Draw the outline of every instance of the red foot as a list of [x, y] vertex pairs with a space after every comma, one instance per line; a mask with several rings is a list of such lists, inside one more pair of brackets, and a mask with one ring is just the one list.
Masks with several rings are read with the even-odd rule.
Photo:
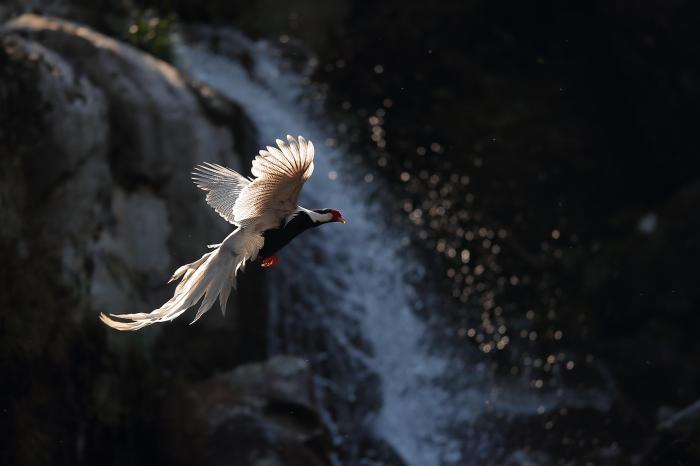
[[278, 264], [279, 260], [275, 255], [262, 259], [261, 263], [261, 267], [266, 268], [272, 267]]

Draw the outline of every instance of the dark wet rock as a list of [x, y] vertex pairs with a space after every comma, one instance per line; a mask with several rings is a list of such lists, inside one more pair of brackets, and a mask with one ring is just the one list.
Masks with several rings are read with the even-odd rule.
[[269, 465], [292, 466], [311, 466], [329, 464], [330, 440], [328, 432], [319, 415], [319, 408], [314, 398], [312, 377], [308, 364], [303, 360], [294, 357], [278, 356], [266, 362], [241, 366], [232, 371], [215, 376], [196, 387], [194, 395], [196, 410], [206, 426], [205, 449], [208, 453], [207, 464], [218, 465], [256, 466]]
[[367, 431], [358, 436], [357, 440], [359, 452], [359, 456], [362, 458], [363, 464], [379, 464], [385, 466], [406, 466], [406, 462], [401, 457], [395, 448], [382, 439], [374, 435]]
[[[194, 89], [176, 69], [159, 60], [77, 24], [30, 15], [25, 15], [4, 25], [2, 35], [7, 59], [35, 70], [43, 121], [42, 148], [15, 161], [17, 166], [30, 176], [27, 180], [28, 199], [37, 209], [32, 217], [41, 218], [42, 228], [36, 228], [42, 243], [62, 252], [64, 267], [76, 269], [89, 258], [92, 267], [90, 293], [94, 307], [112, 312], [142, 306], [163, 296], [162, 289], [148, 293], [139, 300], [132, 289], [157, 287], [174, 266], [201, 253], [202, 245], [214, 242], [230, 228], [202, 206], [201, 196], [188, 180], [191, 166], [206, 160], [238, 166], [242, 164], [235, 150], [235, 140], [244, 141], [250, 134], [234, 134], [231, 130], [234, 120], [240, 122], [239, 128], [246, 128], [245, 118], [233, 103], [218, 111], [220, 115], [229, 110], [227, 124], [211, 122], [201, 101], [211, 101], [198, 89]], [[23, 124], [15, 119], [13, 127]]]
[[133, 0], [105, 1], [73, 0], [4, 0], [0, 6], [0, 21], [4, 22], [25, 13], [30, 13], [59, 18], [65, 18], [90, 27], [102, 32], [114, 35], [119, 31], [126, 31], [128, 27], [128, 22], [135, 8]]

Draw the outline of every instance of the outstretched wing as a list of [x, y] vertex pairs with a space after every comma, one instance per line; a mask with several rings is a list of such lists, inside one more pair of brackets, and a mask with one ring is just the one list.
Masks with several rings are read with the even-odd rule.
[[241, 191], [233, 208], [234, 217], [237, 223], [264, 217], [272, 222], [280, 222], [297, 208], [299, 195], [304, 183], [311, 177], [313, 170], [314, 147], [311, 141], [307, 141], [301, 136], [297, 139], [287, 134], [287, 143], [281, 140], [276, 140], [278, 148], [267, 146], [267, 150], [261, 150], [252, 163], [252, 173], [256, 178]]
[[206, 198], [207, 203], [220, 215], [229, 222], [233, 224], [238, 224], [235, 218], [233, 208], [241, 192], [246, 186], [250, 184], [250, 181], [238, 173], [232, 170], [217, 164], [209, 163], [196, 166], [192, 174], [192, 178], [197, 187], [208, 192]]

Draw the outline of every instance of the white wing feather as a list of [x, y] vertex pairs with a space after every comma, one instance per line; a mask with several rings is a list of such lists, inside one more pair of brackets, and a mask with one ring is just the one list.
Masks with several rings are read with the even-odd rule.
[[307, 141], [301, 136], [297, 139], [287, 135], [288, 144], [279, 139], [275, 141], [280, 149], [268, 146], [266, 150], [261, 150], [252, 163], [251, 172], [256, 178], [242, 190], [233, 208], [234, 216], [236, 221], [243, 222], [249, 219], [258, 219], [264, 223], [272, 225], [280, 223], [292, 212], [297, 208], [299, 194], [305, 182], [311, 177], [313, 170], [314, 147], [312, 143]]
[[220, 165], [211, 163], [206, 163], [195, 167], [191, 177], [198, 188], [208, 192], [206, 198], [207, 203], [220, 215], [230, 223], [237, 224], [233, 212], [233, 207], [241, 192], [250, 182], [248, 179], [236, 172]]

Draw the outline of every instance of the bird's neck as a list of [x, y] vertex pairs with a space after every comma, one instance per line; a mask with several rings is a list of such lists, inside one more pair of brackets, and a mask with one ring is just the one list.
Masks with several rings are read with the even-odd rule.
[[306, 212], [299, 212], [298, 215], [291, 216], [287, 222], [279, 228], [267, 230], [263, 233], [264, 241], [263, 249], [259, 253], [260, 257], [268, 257], [274, 254], [280, 249], [290, 242], [294, 238], [309, 229], [322, 224], [314, 222]]
[[323, 215], [311, 210], [299, 206], [298, 209], [298, 213], [303, 213], [307, 215], [311, 220], [314, 224], [319, 224], [323, 223], [324, 219]]

